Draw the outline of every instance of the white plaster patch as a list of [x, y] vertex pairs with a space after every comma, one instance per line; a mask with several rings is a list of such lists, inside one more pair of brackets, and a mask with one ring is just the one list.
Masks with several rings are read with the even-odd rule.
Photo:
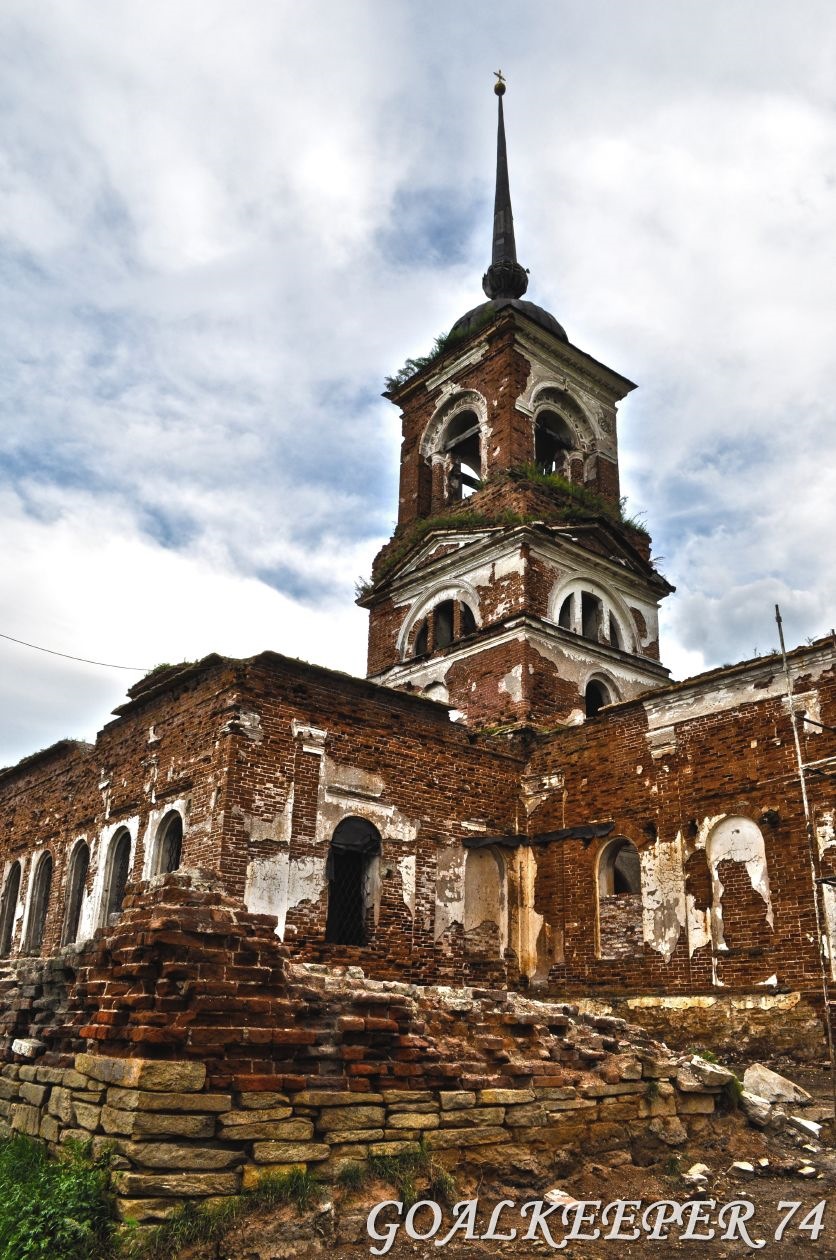
[[834, 826], [834, 812], [832, 811], [822, 811], [816, 830], [818, 845], [819, 857], [823, 856], [827, 848], [836, 845], [836, 826]]
[[338, 763], [327, 757], [323, 761], [322, 774], [326, 784], [326, 796], [330, 799], [340, 796], [357, 797], [377, 800], [383, 795], [385, 787], [383, 777], [358, 767]]
[[465, 932], [471, 931], [486, 923], [495, 924], [499, 931], [500, 957], [504, 956], [508, 941], [508, 905], [506, 881], [503, 862], [491, 848], [467, 850], [465, 862], [464, 916], [463, 923]]
[[829, 958], [831, 978], [836, 979], [836, 888], [829, 884], [822, 884], [824, 914], [826, 930], [823, 945], [825, 954]]
[[[308, 855], [290, 860], [288, 882], [287, 911], [304, 902], [316, 902], [325, 888], [325, 859]], [[284, 936], [284, 925], [282, 921], [280, 934]]]
[[289, 874], [289, 853], [285, 850], [269, 857], [255, 859], [248, 864], [244, 897], [244, 902], [248, 911], [254, 913], [271, 915], [277, 918], [276, 934], [283, 938], [286, 915]]
[[412, 854], [403, 857], [398, 860], [398, 867], [401, 878], [403, 900], [414, 920], [415, 915], [416, 895], [416, 856]]
[[511, 669], [500, 681], [498, 687], [499, 691], [507, 693], [514, 702], [521, 702], [523, 693], [522, 678], [523, 669], [522, 664], [518, 664]]
[[684, 893], [684, 874], [681, 836], [679, 832], [673, 842], [664, 842], [660, 838], [640, 850], [643, 928], [644, 941], [669, 961], [673, 954], [686, 921], [686, 905]]
[[434, 938], [437, 942], [453, 923], [463, 924], [465, 892], [464, 886], [465, 866], [465, 850], [456, 846], [440, 850], [437, 859], [436, 890], [436, 907], [434, 931]]

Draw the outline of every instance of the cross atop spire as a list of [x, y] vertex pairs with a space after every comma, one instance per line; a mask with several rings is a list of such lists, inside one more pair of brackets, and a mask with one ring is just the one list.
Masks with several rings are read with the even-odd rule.
[[527, 271], [517, 262], [510, 192], [502, 97], [507, 89], [501, 70], [494, 73], [497, 81], [493, 87], [498, 99], [497, 159], [492, 256], [492, 263], [483, 277], [482, 285], [488, 299], [505, 298], [519, 299], [525, 293], [528, 285]]

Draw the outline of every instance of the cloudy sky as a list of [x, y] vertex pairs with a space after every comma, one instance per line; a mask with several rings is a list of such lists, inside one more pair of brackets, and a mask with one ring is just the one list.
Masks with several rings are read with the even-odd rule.
[[[140, 669], [216, 651], [243, 656], [268, 647], [362, 674], [367, 618], [353, 606], [353, 587], [394, 525], [398, 413], [379, 396], [383, 379], [477, 301], [489, 250], [495, 117], [492, 70], [506, 72], [511, 175], [520, 259], [532, 272], [529, 296], [556, 313], [573, 342], [640, 384], [621, 409], [622, 472], [632, 510], [644, 510], [664, 572], [677, 586], [664, 620], [663, 656], [678, 677], [774, 647], [773, 603], [780, 601], [793, 644], [829, 630], [836, 620], [836, 418], [831, 377], [836, 343], [836, 6], [824, 0], [309, 0], [303, 5], [282, 0], [5, 0], [0, 11], [0, 303], [0, 633], [58, 651]], [[0, 640], [0, 766], [64, 736], [91, 737], [139, 674], [74, 663]]]

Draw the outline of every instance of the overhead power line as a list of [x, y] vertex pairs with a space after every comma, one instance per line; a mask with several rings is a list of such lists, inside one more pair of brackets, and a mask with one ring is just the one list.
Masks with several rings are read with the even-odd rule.
[[137, 667], [103, 662], [75, 656], [21, 640], [9, 635], [0, 632], [0, 638], [31, 649], [69, 660], [105, 668], [124, 670], [132, 672], [147, 673], [151, 667]]

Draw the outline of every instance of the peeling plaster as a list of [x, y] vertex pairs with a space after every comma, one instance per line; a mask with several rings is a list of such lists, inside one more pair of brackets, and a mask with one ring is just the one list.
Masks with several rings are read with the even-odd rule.
[[669, 961], [675, 950], [682, 930], [685, 926], [687, 915], [684, 887], [684, 870], [681, 833], [670, 843], [657, 838], [653, 844], [647, 845], [640, 850], [643, 932], [644, 941]]
[[[709, 676], [672, 693], [666, 692], [658, 696], [651, 695], [643, 704], [648, 723], [647, 740], [651, 749], [662, 740], [670, 744], [669, 752], [676, 748], [675, 727], [681, 724], [710, 716], [746, 705], [778, 698], [786, 705], [786, 680], [777, 663], [755, 660], [746, 667], [722, 678]], [[829, 650], [806, 654], [801, 664], [790, 662], [792, 679], [798, 679], [802, 670], [805, 677], [820, 678], [831, 666]], [[794, 695], [793, 704], [797, 711], [805, 711], [818, 720], [819, 702], [817, 691], [809, 691]]]
[[508, 694], [511, 700], [518, 703], [522, 700], [523, 694], [522, 675], [523, 669], [522, 664], [517, 664], [499, 681], [498, 690]]
[[436, 891], [436, 907], [434, 931], [434, 938], [437, 942], [445, 932], [455, 923], [464, 924], [465, 880], [465, 851], [457, 845], [439, 851], [437, 858]]
[[822, 811], [820, 815], [821, 820], [818, 824], [816, 829], [819, 857], [823, 856], [827, 848], [836, 846], [836, 826], [834, 826], [834, 812], [832, 811]]
[[305, 901], [317, 902], [325, 887], [325, 859], [317, 856], [302, 856], [291, 860], [286, 850], [267, 858], [254, 860], [248, 866], [244, 900], [248, 910], [273, 916], [277, 919], [276, 934], [284, 940], [287, 912]]
[[464, 887], [464, 908], [463, 925], [466, 933], [475, 929], [486, 923], [492, 923], [498, 928], [500, 957], [504, 957], [508, 942], [508, 897], [504, 861], [490, 848], [468, 850], [465, 856]]
[[773, 912], [763, 836], [756, 824], [749, 819], [742, 817], [726, 817], [711, 830], [705, 843], [706, 854], [712, 881], [712, 936], [715, 950], [726, 950], [722, 912], [722, 897], [724, 889], [719, 877], [719, 867], [722, 861], [733, 861], [745, 864], [752, 887], [764, 900], [766, 907], [766, 920], [774, 931]]
[[398, 867], [401, 878], [403, 900], [410, 912], [411, 918], [415, 918], [416, 896], [416, 857], [414, 854], [403, 857], [398, 860]]

